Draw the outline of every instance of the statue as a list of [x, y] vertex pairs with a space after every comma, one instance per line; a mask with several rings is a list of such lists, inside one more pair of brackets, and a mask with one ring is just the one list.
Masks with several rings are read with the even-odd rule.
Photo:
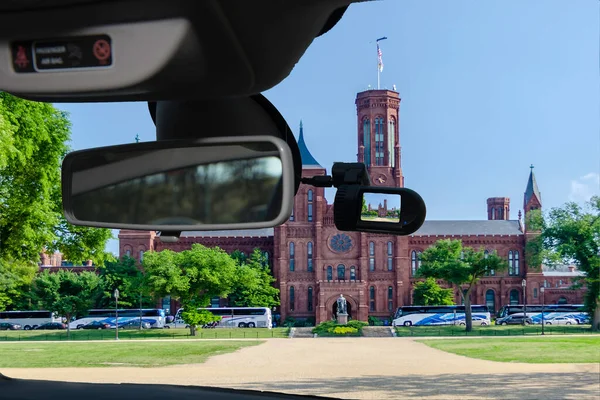
[[340, 294], [340, 296], [337, 300], [337, 314], [347, 314], [347, 304], [346, 300], [343, 295], [344, 294]]

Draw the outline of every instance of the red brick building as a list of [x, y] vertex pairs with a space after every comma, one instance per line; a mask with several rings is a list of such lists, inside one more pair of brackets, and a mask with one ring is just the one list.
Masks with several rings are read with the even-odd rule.
[[[539, 233], [526, 231], [519, 210], [517, 219], [510, 220], [510, 199], [503, 197], [487, 199], [487, 220], [429, 220], [413, 235], [402, 237], [388, 235], [338, 231], [334, 225], [333, 206], [325, 200], [324, 189], [301, 185], [296, 197], [292, 215], [287, 223], [272, 229], [250, 231], [188, 232], [176, 243], [164, 243], [151, 232], [121, 231], [119, 235], [121, 255], [128, 254], [141, 259], [144, 251], [169, 248], [178, 251], [188, 248], [194, 243], [220, 247], [229, 252], [237, 249], [248, 253], [257, 247], [268, 253], [281, 295], [280, 317], [313, 318], [318, 322], [332, 318], [336, 299], [341, 293], [346, 297], [351, 318], [366, 321], [369, 316], [388, 318], [398, 306], [411, 304], [414, 275], [420, 264], [419, 254], [440, 239], [461, 239], [466, 246], [496, 251], [510, 263], [507, 271], [490, 275], [480, 281], [472, 294], [472, 304], [484, 304], [496, 311], [503, 305], [523, 302], [525, 296], [528, 304], [541, 303], [539, 287], [546, 285], [545, 303], [582, 303], [583, 291], [568, 289], [579, 272], [569, 267], [550, 271], [545, 268], [530, 268], [525, 261], [525, 241]], [[386, 90], [368, 90], [356, 96], [357, 118], [357, 160], [367, 165], [373, 185], [402, 187], [404, 183], [399, 128], [400, 98], [398, 92]], [[301, 122], [298, 141], [303, 163], [303, 176], [326, 175], [326, 170], [314, 158], [306, 146]], [[541, 197], [532, 168], [527, 182], [523, 206], [525, 214], [542, 206]], [[170, 306], [174, 313], [175, 303], [166, 298], [163, 307]], [[526, 294], [522, 287], [522, 279], [526, 279]], [[382, 205], [369, 205], [381, 211]], [[456, 292], [457, 303], [461, 299]]]

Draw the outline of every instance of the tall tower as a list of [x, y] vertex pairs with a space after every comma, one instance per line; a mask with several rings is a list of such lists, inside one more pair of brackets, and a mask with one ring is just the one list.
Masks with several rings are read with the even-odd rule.
[[530, 173], [525, 193], [524, 194], [524, 205], [525, 219], [527, 222], [527, 215], [531, 210], [541, 209], [542, 205], [541, 200], [541, 194], [538, 187], [533, 170], [534, 166], [532, 164], [530, 167]]
[[506, 197], [495, 197], [493, 198], [488, 198], [487, 201], [488, 216], [488, 220], [509, 220], [510, 212], [510, 199]]
[[387, 90], [368, 90], [357, 94], [355, 103], [357, 108], [358, 140], [358, 161], [366, 164], [371, 180], [371, 184], [377, 186], [385, 186], [404, 187], [404, 182], [401, 166], [401, 156], [399, 140], [399, 119], [400, 97], [398, 92]]

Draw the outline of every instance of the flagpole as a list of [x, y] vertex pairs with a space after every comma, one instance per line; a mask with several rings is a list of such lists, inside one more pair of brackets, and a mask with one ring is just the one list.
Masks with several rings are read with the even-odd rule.
[[377, 66], [377, 90], [380, 90], [380, 75], [383, 65], [381, 53], [379, 45], [379, 42], [388, 38], [386, 37], [382, 37], [376, 40], [377, 50], [377, 61], [378, 59]]

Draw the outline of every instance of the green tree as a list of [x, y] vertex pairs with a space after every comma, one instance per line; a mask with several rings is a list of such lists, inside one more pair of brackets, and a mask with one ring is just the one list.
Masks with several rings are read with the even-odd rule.
[[70, 340], [70, 325], [71, 317], [85, 313], [93, 304], [93, 300], [100, 285], [100, 277], [92, 272], [88, 272], [76, 273], [71, 271], [61, 270], [55, 273], [51, 273], [47, 271], [37, 275], [33, 283], [33, 297], [37, 304], [42, 308], [54, 312], [58, 315], [66, 317], [67, 321], [67, 335]]
[[368, 207], [364, 196], [363, 195], [362, 204], [362, 209], [361, 213], [363, 213], [363, 214], [367, 212], [368, 211]]
[[461, 240], [440, 240], [421, 254], [421, 266], [416, 273], [418, 277], [441, 279], [455, 286], [458, 290], [464, 302], [465, 308], [466, 331], [472, 331], [471, 301], [470, 296], [473, 288], [480, 278], [494, 270], [498, 272], [504, 270], [508, 267], [508, 263], [494, 252], [486, 256], [483, 249], [476, 251], [472, 248], [462, 246]]
[[46, 247], [50, 252], [58, 250], [64, 254], [64, 258], [76, 263], [91, 259], [97, 264], [102, 264], [107, 257], [104, 246], [111, 235], [110, 230], [81, 227], [75, 227], [67, 223], [62, 214], [61, 189], [61, 162], [69, 150], [67, 143], [70, 139], [70, 123], [66, 113], [60, 111], [50, 104], [27, 101], [13, 96], [7, 93], [0, 93], [0, 259], [8, 261], [39, 262], [40, 252]]
[[230, 306], [245, 307], [272, 307], [280, 305], [279, 294], [279, 290], [273, 286], [275, 279], [271, 274], [267, 258], [261, 250], [256, 248], [247, 260], [238, 264], [236, 275], [237, 278], [230, 295], [228, 297]]
[[454, 305], [453, 289], [445, 289], [438, 285], [435, 278], [425, 278], [425, 281], [416, 282], [414, 286], [413, 297], [413, 305]]
[[594, 196], [582, 206], [575, 203], [568, 203], [562, 207], [552, 209], [541, 225], [543, 246], [536, 253], [534, 248], [532, 257], [551, 266], [574, 263], [584, 274], [581, 284], [585, 284], [587, 290], [585, 296], [585, 303], [592, 320], [592, 329], [600, 331], [600, 196]]
[[145, 277], [134, 258], [125, 256], [120, 259], [115, 261], [107, 261], [105, 265], [98, 268], [99, 275], [101, 279], [101, 290], [95, 303], [95, 307], [100, 308], [108, 308], [114, 305], [114, 301], [113, 293], [115, 289], [119, 288], [119, 305], [124, 307], [141, 308], [148, 306], [153, 306], [153, 300], [147, 288]]
[[170, 295], [180, 301], [184, 309], [191, 312], [185, 314], [191, 317], [187, 321], [182, 312], [183, 319], [190, 327], [191, 335], [195, 336], [198, 323], [195, 313], [190, 311], [200, 307], [207, 307], [210, 303], [210, 299], [214, 297], [226, 297], [231, 291], [236, 281], [237, 264], [228, 254], [218, 247], [208, 248], [199, 244], [193, 244], [191, 249], [177, 253], [170, 250], [164, 250], [160, 252], [147, 252], [144, 256], [143, 264], [147, 277], [148, 287], [158, 296]]
[[10, 307], [28, 300], [29, 288], [38, 269], [37, 265], [31, 262], [15, 261], [7, 261], [0, 258], [0, 311], [5, 310]]

